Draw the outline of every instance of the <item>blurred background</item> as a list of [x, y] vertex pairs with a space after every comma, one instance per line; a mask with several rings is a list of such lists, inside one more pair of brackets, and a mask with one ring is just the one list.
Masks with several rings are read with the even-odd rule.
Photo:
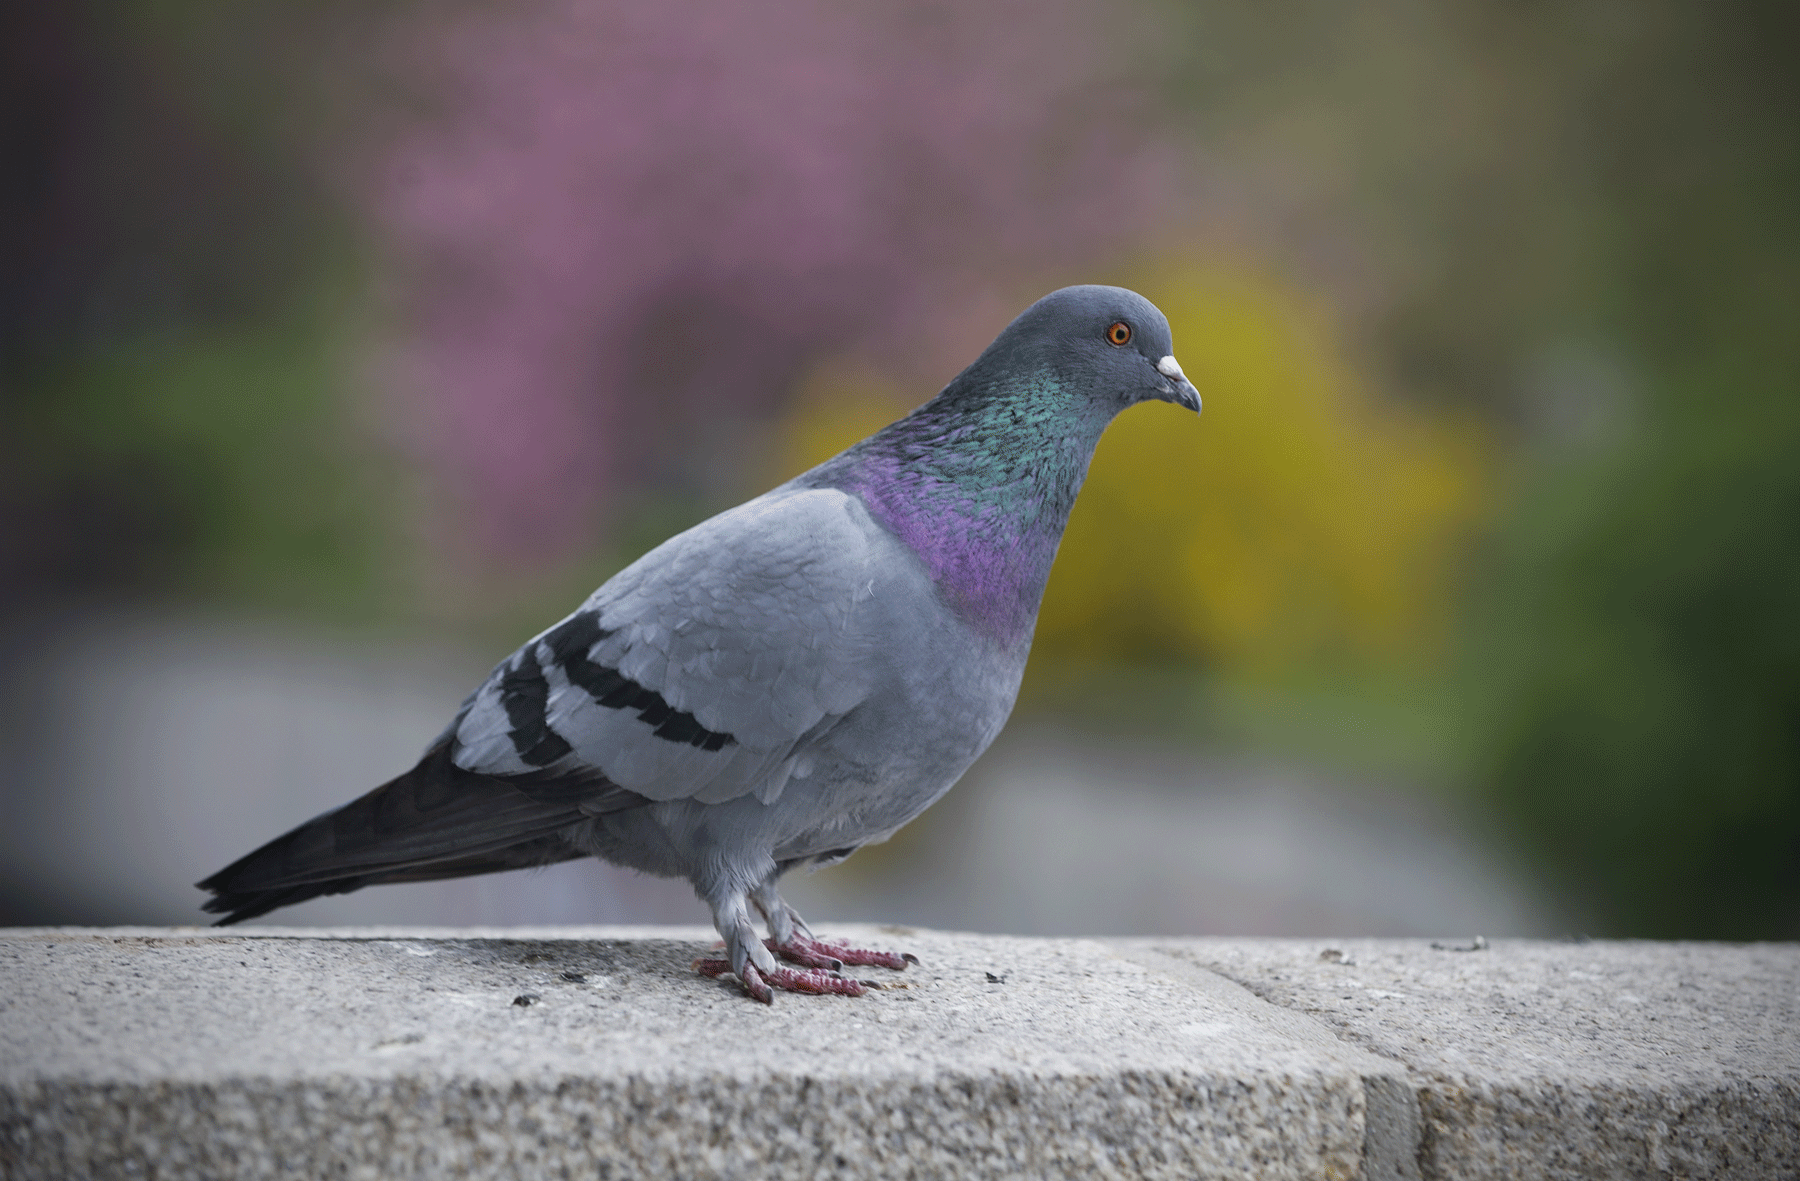
[[[792, 886], [803, 913], [1022, 933], [1573, 934], [1749, 939], [1800, 937], [1800, 12], [1772, 0], [1601, 0], [1495, 5], [1469, 0], [1067, 0], [843, 6], [825, 0], [350, 4], [344, 0], [69, 0], [0, 14], [0, 923], [196, 923], [199, 879], [267, 838], [402, 771], [489, 666], [649, 545], [822, 459], [932, 395], [1031, 299], [1068, 282], [1129, 284], [1163, 307], [1206, 413], [1138, 407], [1104, 438], [1051, 581], [1018, 714], [963, 785], [894, 840]], [[279, 913], [290, 923], [704, 921], [685, 885], [574, 863], [543, 871], [367, 891]]]

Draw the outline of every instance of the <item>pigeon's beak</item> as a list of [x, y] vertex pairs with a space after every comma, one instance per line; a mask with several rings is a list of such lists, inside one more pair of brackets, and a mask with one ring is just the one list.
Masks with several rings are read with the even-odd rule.
[[1197, 390], [1185, 376], [1181, 366], [1173, 355], [1166, 355], [1155, 366], [1164, 379], [1160, 386], [1159, 398], [1183, 406], [1197, 413], [1201, 412], [1201, 400]]

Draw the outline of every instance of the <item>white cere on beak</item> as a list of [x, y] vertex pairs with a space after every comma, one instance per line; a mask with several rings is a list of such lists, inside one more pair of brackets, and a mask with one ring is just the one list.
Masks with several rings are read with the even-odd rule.
[[1165, 376], [1174, 379], [1185, 379], [1181, 365], [1173, 355], [1167, 355], [1157, 362], [1156, 369]]

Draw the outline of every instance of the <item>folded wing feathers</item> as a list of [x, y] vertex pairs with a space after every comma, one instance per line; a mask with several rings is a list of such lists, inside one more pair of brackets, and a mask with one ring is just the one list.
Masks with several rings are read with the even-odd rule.
[[575, 613], [516, 652], [473, 697], [456, 727], [455, 763], [464, 769], [502, 775], [538, 768], [566, 772], [589, 769], [646, 798], [719, 802], [751, 791], [772, 800], [788, 777], [784, 764], [804, 736], [825, 718], [849, 711], [866, 692], [867, 677], [850, 633], [854, 607], [868, 598], [870, 547], [867, 517], [841, 492], [811, 491], [769, 496], [670, 540], [612, 579]]

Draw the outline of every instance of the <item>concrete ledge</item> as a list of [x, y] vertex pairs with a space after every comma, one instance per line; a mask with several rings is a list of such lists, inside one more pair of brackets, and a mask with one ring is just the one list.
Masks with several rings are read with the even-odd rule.
[[960, 1177], [1793, 1177], [1800, 1169], [1800, 946], [1498, 943], [1481, 951], [1434, 950], [1426, 941], [1042, 940], [847, 927], [832, 931], [918, 954], [923, 965], [898, 975], [866, 970], [894, 986], [859, 999], [783, 997], [767, 1009], [687, 970], [711, 934], [691, 929], [596, 928], [510, 931], [22, 930], [0, 932], [0, 1174], [9, 1177]]
[[1352, 1044], [1406, 1065], [1421, 1122], [1417, 1159], [1427, 1177], [1800, 1177], [1800, 946], [1588, 942], [1579, 944], [1505, 941], [1474, 951], [1467, 940], [1436, 947], [1421, 941], [1192, 941], [1164, 944], [1168, 952], [1239, 982], [1273, 1004], [1317, 1018]]

